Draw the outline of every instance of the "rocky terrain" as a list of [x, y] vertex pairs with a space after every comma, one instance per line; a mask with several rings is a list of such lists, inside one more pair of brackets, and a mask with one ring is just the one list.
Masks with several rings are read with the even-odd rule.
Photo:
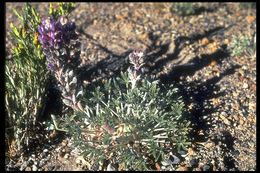
[[[231, 56], [230, 45], [234, 36], [247, 35], [254, 41], [256, 34], [256, 6], [248, 7], [239, 3], [195, 3], [199, 8], [194, 14], [186, 16], [177, 15], [174, 11], [173, 3], [76, 3], [76, 8], [71, 12], [70, 19], [75, 20], [82, 44], [82, 74], [81, 79], [88, 83], [115, 76], [121, 71], [127, 69], [126, 57], [132, 49], [140, 49], [146, 52], [147, 73], [155, 76], [165, 83], [174, 83], [180, 89], [188, 109], [193, 125], [193, 129], [191, 133], [192, 144], [188, 151], [179, 152], [177, 166], [171, 166], [177, 162], [166, 163], [157, 167], [158, 170], [210, 170], [217, 171], [236, 170], [243, 171], [256, 170], [256, 53], [245, 53], [239, 56]], [[85, 160], [71, 144], [70, 137], [56, 132], [48, 132], [41, 140], [40, 144], [26, 154], [19, 154], [15, 157], [6, 159], [6, 170], [94, 170], [91, 160]], [[10, 9], [14, 8], [21, 11], [22, 3], [6, 3], [6, 32], [10, 31], [9, 22], [17, 23], [17, 19]], [[48, 3], [32, 3], [42, 16], [47, 16]], [[7, 32], [6, 43], [6, 54], [12, 43]]]

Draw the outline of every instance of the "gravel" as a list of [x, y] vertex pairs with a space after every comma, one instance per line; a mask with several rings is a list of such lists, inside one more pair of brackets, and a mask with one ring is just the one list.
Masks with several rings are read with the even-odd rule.
[[[111, 77], [120, 70], [125, 70], [127, 66], [123, 60], [131, 48], [145, 50], [147, 54], [148, 73], [157, 77], [163, 82], [176, 84], [181, 91], [191, 119], [194, 124], [193, 130], [191, 135], [192, 145], [186, 153], [173, 153], [179, 156], [171, 162], [177, 162], [172, 167], [162, 166], [160, 170], [189, 170], [190, 165], [195, 170], [211, 170], [215, 171], [234, 170], [244, 171], [256, 170], [256, 54], [247, 53], [240, 56], [231, 56], [229, 48], [233, 35], [243, 34], [254, 38], [256, 34], [256, 9], [241, 8], [238, 3], [199, 3], [197, 4], [211, 10], [205, 10], [195, 15], [181, 17], [169, 11], [173, 3], [108, 3], [76, 3], [76, 8], [72, 13], [70, 18], [76, 21], [82, 42], [82, 69], [85, 73], [82, 77], [87, 83], [106, 77]], [[29, 171], [42, 170], [46, 171], [53, 170], [99, 170], [99, 166], [86, 159], [84, 165], [75, 163], [81, 152], [72, 147], [70, 137], [64, 136], [57, 136], [51, 137], [51, 132], [40, 143], [48, 145], [30, 154], [21, 162], [21, 157], [16, 158], [16, 162], [23, 163], [18, 165], [10, 162], [6, 166], [6, 170], [16, 169]], [[6, 10], [6, 23], [12, 22], [17, 26], [17, 19], [11, 12], [11, 8], [21, 9], [21, 3], [7, 3]], [[42, 15], [46, 15], [48, 6], [46, 3], [33, 3]], [[7, 55], [12, 44], [8, 33], [6, 39]], [[113, 166], [109, 164], [106, 170], [114, 170]], [[6, 31], [10, 30], [10, 26], [6, 24]], [[30, 159], [33, 163], [27, 164]]]

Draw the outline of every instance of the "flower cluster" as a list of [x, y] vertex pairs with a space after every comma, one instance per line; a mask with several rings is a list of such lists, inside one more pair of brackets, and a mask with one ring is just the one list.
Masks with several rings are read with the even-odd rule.
[[[61, 16], [58, 20], [56, 20], [52, 17], [47, 17], [49, 18], [44, 19], [38, 29], [39, 34], [38, 39], [42, 46], [44, 54], [46, 55], [47, 61], [47, 65], [49, 70], [53, 71], [58, 68], [61, 68], [58, 66], [62, 64], [66, 64], [72, 67], [77, 67], [80, 63], [79, 59], [80, 51], [80, 43], [78, 40], [78, 36], [75, 30], [76, 28], [75, 23], [71, 22], [65, 17]], [[61, 62], [56, 62], [59, 61]]]
[[137, 81], [141, 79], [142, 66], [144, 65], [143, 60], [144, 62], [143, 57], [144, 53], [142, 51], [138, 50], [134, 50], [133, 52], [129, 54], [129, 60], [132, 65], [133, 63], [133, 67], [131, 67], [128, 69], [129, 75], [130, 80], [132, 84], [132, 88], [134, 88], [136, 84]]
[[58, 86], [62, 94], [64, 104], [70, 107], [74, 110], [78, 108], [76, 98], [81, 92], [80, 83], [77, 78], [76, 70], [80, 63], [80, 43], [76, 31], [76, 27], [75, 23], [71, 22], [64, 16], [60, 16], [57, 20], [55, 18], [51, 17], [44, 19], [38, 29], [39, 35], [39, 42], [41, 43], [43, 51], [46, 57], [47, 63], [47, 67], [52, 73], [55, 77], [58, 82]]

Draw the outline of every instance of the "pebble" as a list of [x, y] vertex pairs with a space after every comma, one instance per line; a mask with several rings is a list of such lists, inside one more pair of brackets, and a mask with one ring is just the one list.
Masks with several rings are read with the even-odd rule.
[[210, 165], [206, 164], [203, 166], [203, 171], [210, 171], [211, 169]]
[[224, 115], [220, 115], [220, 117], [226, 125], [231, 125], [231, 123]]
[[167, 166], [172, 164], [174, 163], [170, 160], [168, 159], [164, 159], [166, 160], [161, 161], [161, 163], [163, 166]]
[[108, 163], [107, 170], [108, 171], [116, 171], [116, 168], [113, 167], [111, 163], [109, 165]]
[[202, 168], [198, 167], [197, 168], [196, 167], [194, 171], [202, 171]]
[[43, 167], [45, 164], [46, 162], [43, 158], [41, 161], [40, 159], [39, 166], [39, 167]]
[[240, 154], [241, 153], [237, 150], [235, 150], [231, 152], [234, 156], [239, 156]]
[[161, 168], [163, 170], [167, 169], [166, 168], [166, 166], [162, 165]]
[[66, 151], [67, 150], [63, 149], [59, 152], [60, 157], [64, 157], [66, 153]]
[[24, 161], [22, 165], [21, 165], [19, 170], [22, 171], [27, 168], [27, 163], [25, 162]]
[[185, 157], [187, 155], [187, 151], [181, 150], [177, 152], [183, 157]]
[[208, 44], [209, 42], [210, 41], [206, 38], [204, 38], [201, 40], [201, 44], [204, 46]]
[[[233, 7], [230, 8], [231, 5], [225, 5], [225, 9], [221, 7], [212, 13], [204, 12], [197, 16], [189, 16], [185, 18], [176, 17], [173, 13], [169, 23], [165, 18], [156, 17], [160, 20], [156, 21], [152, 17], [158, 13], [153, 14], [149, 13], [150, 15], [149, 20], [147, 17], [147, 25], [143, 24], [150, 30], [147, 33], [148, 36], [151, 32], [151, 28], [155, 28], [152, 30], [159, 30], [166, 26], [173, 25], [177, 27], [171, 27], [170, 29], [174, 28], [179, 32], [181, 36], [187, 36], [196, 31], [188, 29], [188, 20], [191, 19], [194, 24], [190, 26], [198, 26], [199, 30], [207, 30], [209, 26], [213, 28], [222, 25], [227, 25], [233, 22], [237, 23], [241, 23], [241, 25], [235, 25], [230, 28], [226, 28], [223, 32], [219, 33], [214, 31], [211, 38], [211, 33], [209, 36], [203, 35], [203, 39], [194, 43], [196, 43], [209, 46], [213, 51], [218, 45], [212, 44], [212, 47], [210, 47], [209, 39], [215, 42], [220, 38], [228, 47], [232, 40], [230, 36], [237, 33], [238, 29], [244, 34], [248, 33], [248, 28], [252, 27], [255, 22], [256, 18], [254, 14], [254, 10], [250, 11], [250, 15], [247, 10], [243, 10], [239, 11], [239, 17], [235, 16], [236, 12], [234, 12]], [[251, 76], [247, 74], [247, 71], [256, 71], [255, 68], [250, 68], [250, 64], [253, 66], [255, 62], [245, 64], [243, 59], [248, 59], [248, 57], [244, 58], [240, 58], [237, 60], [229, 57], [224, 57], [224, 60], [222, 60], [222, 54], [218, 55], [213, 54], [209, 54], [209, 59], [214, 58], [215, 55], [218, 60], [216, 61], [221, 63], [221, 67], [220, 78], [216, 78], [221, 80], [215, 81], [208, 80], [211, 76], [213, 80], [214, 78], [210, 72], [207, 80], [202, 79], [205, 78], [204, 73], [205, 75], [208, 70], [206, 66], [206, 70], [200, 69], [196, 69], [196, 71], [203, 71], [197, 75], [191, 75], [190, 84], [196, 84], [197, 81], [203, 83], [201, 79], [205, 81], [205, 84], [207, 84], [206, 82], [210, 82], [219, 87], [228, 89], [224, 97], [219, 96], [215, 97], [220, 99], [225, 100], [230, 97], [236, 97], [231, 99], [233, 100], [241, 98], [253, 93], [246, 93], [247, 89], [252, 87], [250, 83], [242, 83], [247, 80], [240, 81], [231, 73], [226, 74], [225, 72], [228, 72], [229, 69], [227, 65], [241, 64], [242, 66], [243, 64], [248, 68], [244, 73], [243, 71], [243, 76], [249, 78], [255, 77], [255, 73]], [[224, 129], [224, 130], [231, 131], [233, 137], [241, 137], [241, 141], [248, 142], [245, 137], [256, 139], [248, 131], [249, 128], [246, 127], [244, 122], [238, 118], [232, 117], [232, 115], [240, 114], [235, 110], [231, 109], [227, 106], [226, 102], [223, 101], [223, 106], [218, 108], [230, 113], [231, 116], [225, 116], [222, 120], [225, 124], [231, 126]], [[94, 25], [99, 25], [101, 23], [99, 19], [94, 16], [98, 16], [100, 10], [98, 10], [99, 8], [103, 9], [102, 5], [99, 5], [97, 9], [93, 3], [93, 7], [89, 6], [91, 14], [93, 12], [93, 20], [91, 17], [87, 17], [87, 21], [94, 21]], [[251, 170], [249, 169], [255, 166], [247, 166], [248, 164], [254, 165], [254, 162], [250, 163], [246, 158], [244, 162], [239, 162], [239, 168], [242, 170]], [[119, 11], [117, 14], [116, 18], [123, 20], [128, 16]], [[216, 127], [209, 132], [210, 133], [218, 130], [222, 130], [220, 124], [224, 123], [218, 123]], [[234, 120], [242, 125], [234, 129], [231, 122]], [[75, 13], [74, 15], [82, 19], [76, 19], [81, 22], [85, 15]], [[169, 49], [170, 55], [174, 49], [175, 45], [171, 44]], [[132, 3], [128, 6], [133, 9], [137, 9], [135, 4]], [[137, 8], [140, 10], [140, 14], [138, 18], [142, 18], [142, 8]], [[105, 40], [100, 40], [101, 45], [106, 45]], [[238, 90], [242, 92], [232, 94], [230, 91], [236, 91]], [[244, 158], [245, 154], [242, 154], [245, 152], [240, 152], [240, 157]], [[210, 123], [210, 118], [216, 119], [214, 116], [210, 115], [208, 121]], [[84, 13], [89, 14], [89, 12], [85, 10], [80, 10]], [[109, 22], [105, 17], [101, 17], [104, 21]], [[257, 122], [253, 122], [247, 125], [252, 126]], [[232, 121], [228, 120], [226, 117], [230, 117], [233, 118]], [[84, 9], [82, 3], [78, 8]], [[150, 46], [145, 39], [144, 44]], [[202, 156], [206, 155], [211, 152], [205, 152]], [[111, 7], [111, 10], [116, 11], [116, 8]], [[224, 81], [233, 81], [225, 84]], [[248, 109], [252, 110], [256, 108], [252, 107]], [[109, 14], [110, 7], [106, 12]], [[113, 16], [116, 14], [112, 14], [107, 16]], [[137, 20], [133, 18], [133, 23]], [[239, 148], [240, 144], [234, 148]], [[207, 24], [205, 27], [202, 22]], [[235, 86], [231, 89], [230, 85]], [[215, 4], [214, 8], [219, 6]], [[97, 31], [97, 33], [102, 33], [101, 31]], [[240, 89], [242, 88], [246, 89], [243, 91]], [[239, 106], [238, 109], [244, 109]], [[210, 149], [210, 143], [207, 149]], [[145, 27], [141, 26], [140, 30]], [[198, 52], [199, 55], [204, 53]], [[208, 64], [212, 61], [208, 60]], [[220, 155], [216, 153], [216, 157]], [[160, 37], [161, 33], [157, 35]], [[179, 57], [172, 57], [177, 59]], [[189, 85], [188, 83], [183, 86]], [[123, 24], [118, 26], [124, 26]], [[128, 38], [128, 35], [124, 36]], [[195, 71], [193, 68], [191, 71]], [[216, 111], [213, 108], [212, 111]], [[48, 152], [47, 150], [42, 152]], [[227, 16], [226, 20], [222, 20], [226, 18]], [[88, 25], [93, 25], [91, 23]], [[188, 32], [185, 30], [190, 30]], [[254, 33], [253, 31], [249, 33]], [[149, 38], [146, 40], [151, 40]], [[242, 86], [241, 88], [237, 86]], [[210, 93], [212, 91], [209, 89]], [[232, 108], [232, 103], [230, 107]], [[193, 155], [192, 153], [188, 155]], [[131, 9], [128, 10], [131, 12]], [[120, 35], [120, 32], [117, 34]], [[252, 60], [255, 61], [255, 58]], [[202, 113], [203, 116], [203, 112], [198, 112]], [[214, 150], [214, 147], [211, 149]], [[220, 14], [216, 14], [220, 12]], [[148, 37], [144, 35], [146, 38]], [[237, 70], [242, 68], [238, 68]], [[114, 21], [110, 22], [113, 23]], [[182, 22], [175, 22], [180, 21]], [[244, 21], [246, 22], [239, 22]], [[146, 13], [143, 14], [146, 15]], [[249, 27], [243, 27], [248, 26]], [[197, 152], [200, 153], [200, 151]], [[39, 157], [39, 155], [36, 156]], [[219, 158], [216, 159], [219, 160]]]
[[185, 166], [180, 166], [180, 167], [175, 170], [177, 171], [189, 171], [189, 169]]
[[174, 155], [170, 155], [170, 159], [172, 162], [172, 164], [176, 164], [180, 163], [180, 159], [176, 156]]
[[34, 164], [32, 164], [37, 166], [38, 165], [38, 161], [34, 161]]
[[68, 159], [69, 158], [69, 154], [67, 152], [64, 156], [65, 159]]
[[216, 145], [212, 142], [208, 142], [210, 143], [206, 143], [205, 146], [205, 147], [209, 149], [215, 146]]
[[30, 167], [26, 167], [25, 171], [31, 171], [32, 169]]
[[195, 155], [196, 154], [194, 150], [191, 148], [189, 148], [188, 151], [188, 155], [191, 156]]
[[194, 159], [190, 160], [190, 165], [193, 167], [197, 167], [198, 165], [198, 160], [197, 159]]
[[37, 166], [33, 165], [32, 167], [32, 171], [37, 171], [38, 167], [37, 169]]
[[247, 89], [248, 88], [248, 84], [246, 83], [244, 83], [243, 86], [244, 89]]
[[239, 122], [240, 125], [242, 125], [246, 122], [243, 120], [243, 117], [240, 117]]

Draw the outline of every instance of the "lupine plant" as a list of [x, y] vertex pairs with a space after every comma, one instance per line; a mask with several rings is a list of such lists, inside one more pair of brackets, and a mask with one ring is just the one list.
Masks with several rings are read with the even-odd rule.
[[42, 46], [43, 51], [46, 57], [47, 68], [51, 71], [55, 78], [58, 82], [58, 86], [62, 94], [64, 104], [71, 108], [73, 110], [78, 108], [78, 105], [76, 99], [80, 94], [81, 89], [79, 82], [77, 78], [76, 70], [80, 63], [80, 43], [78, 40], [78, 35], [75, 30], [76, 28], [75, 23], [71, 22], [64, 16], [60, 16], [57, 20], [55, 18], [51, 17], [44, 19], [38, 29], [39, 33], [39, 40]]
[[39, 35], [38, 38], [46, 58], [47, 68], [58, 82], [58, 86], [62, 94], [63, 103], [72, 111], [67, 111], [60, 117], [56, 117], [53, 119], [57, 130], [61, 130], [67, 132], [71, 135], [75, 146], [80, 149], [85, 157], [92, 159], [93, 163], [99, 163], [109, 159], [110, 164], [119, 165], [117, 169], [124, 170], [148, 170], [152, 169], [149, 165], [150, 162], [160, 162], [165, 159], [167, 151], [175, 149], [178, 150], [185, 149], [190, 143], [187, 137], [190, 128], [189, 123], [185, 116], [184, 104], [178, 94], [178, 90], [171, 85], [167, 87], [156, 80], [148, 80], [142, 73], [142, 68], [144, 64], [143, 58], [144, 54], [142, 51], [134, 51], [129, 55], [130, 67], [127, 72], [122, 72], [120, 77], [110, 79], [100, 85], [92, 86], [93, 89], [86, 90], [84, 94], [80, 82], [77, 77], [77, 68], [80, 62], [80, 44], [74, 23], [69, 21], [66, 16], [55, 17], [51, 16], [42, 20], [41, 24], [38, 28]]
[[139, 51], [134, 51], [129, 56], [130, 63], [132, 64], [127, 73], [122, 72], [120, 77], [110, 79], [102, 85], [95, 86], [93, 91], [88, 90], [81, 100], [84, 104], [84, 108], [79, 109], [75, 111], [73, 116], [65, 116], [60, 123], [60, 126], [73, 136], [73, 140], [76, 147], [81, 149], [83, 155], [88, 158], [92, 158], [93, 163], [101, 163], [105, 160], [110, 160], [111, 164], [120, 165], [118, 169], [123, 170], [150, 170], [149, 163], [152, 159], [155, 162], [159, 162], [165, 159], [165, 155], [169, 149], [174, 149], [178, 150], [185, 149], [190, 143], [187, 137], [190, 128], [189, 123], [185, 116], [184, 105], [177, 93], [177, 89], [172, 86], [166, 86], [159, 83], [159, 81], [149, 81], [142, 75], [143, 57], [143, 52]]

